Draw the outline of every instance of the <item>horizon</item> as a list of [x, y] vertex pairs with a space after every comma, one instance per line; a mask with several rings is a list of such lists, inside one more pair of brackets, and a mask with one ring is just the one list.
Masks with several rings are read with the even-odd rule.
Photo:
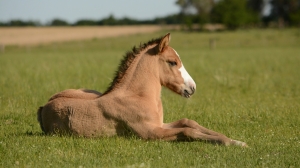
[[[82, 0], [77, 0], [76, 2], [70, 1], [64, 1], [62, 2], [58, 0], [49, 1], [29, 0], [31, 1], [5, 0], [0, 2], [0, 22], [7, 22], [13, 20], [31, 21], [38, 22], [42, 24], [46, 24], [50, 22], [55, 19], [63, 20], [69, 23], [74, 23], [80, 20], [101, 20], [108, 17], [112, 14], [116, 19], [120, 19], [126, 17], [137, 20], [151, 20], [158, 17], [163, 17], [169, 15], [178, 13], [181, 9], [175, 4], [176, 0], [168, 0], [152, 2], [147, 1], [135, 0], [128, 1], [108, 0], [103, 1], [91, 0], [88, 4]], [[132, 10], [127, 7], [129, 7], [135, 10]], [[144, 8], [140, 8], [141, 5]]]

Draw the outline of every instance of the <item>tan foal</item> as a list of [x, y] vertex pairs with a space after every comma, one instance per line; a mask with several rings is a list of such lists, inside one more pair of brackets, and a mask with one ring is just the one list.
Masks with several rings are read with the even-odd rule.
[[178, 54], [173, 48], [169, 46], [170, 38], [170, 34], [164, 35], [164, 37], [149, 41], [138, 48], [134, 47], [132, 51], [127, 53], [121, 63], [113, 81], [108, 89], [102, 94], [96, 91], [82, 89], [78, 90], [70, 89], [56, 94], [50, 98], [47, 104], [39, 108], [38, 113], [38, 119], [42, 129], [46, 134], [65, 133], [81, 136], [90, 137], [95, 137], [119, 135], [123, 135], [132, 132], [143, 139], [182, 140], [203, 140], [228, 145], [248, 146], [244, 142], [233, 140], [220, 133], [215, 132], [201, 126], [195, 121], [187, 119], [183, 119], [170, 123], [163, 123], [163, 108], [161, 100], [161, 88], [164, 86], [184, 97], [189, 98], [196, 91], [196, 84], [184, 67]]

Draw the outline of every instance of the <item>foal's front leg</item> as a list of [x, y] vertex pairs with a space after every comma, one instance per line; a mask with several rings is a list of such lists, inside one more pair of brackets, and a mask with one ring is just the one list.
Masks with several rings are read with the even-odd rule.
[[163, 125], [163, 128], [169, 129], [176, 128], [184, 128], [188, 127], [200, 131], [202, 135], [202, 140], [205, 140], [218, 142], [223, 144], [227, 146], [230, 145], [235, 145], [240, 146], [247, 147], [247, 144], [243, 142], [231, 139], [226, 136], [222, 134], [208, 129], [200, 125], [195, 121], [184, 118], [184, 119], [179, 120], [171, 123], [167, 123]]

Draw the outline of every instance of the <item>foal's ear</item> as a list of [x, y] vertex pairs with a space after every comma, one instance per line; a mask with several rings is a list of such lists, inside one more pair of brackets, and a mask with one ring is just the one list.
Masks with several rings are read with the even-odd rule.
[[171, 38], [170, 33], [169, 33], [165, 35], [161, 40], [159, 44], [159, 53], [163, 51], [164, 47], [168, 46]]

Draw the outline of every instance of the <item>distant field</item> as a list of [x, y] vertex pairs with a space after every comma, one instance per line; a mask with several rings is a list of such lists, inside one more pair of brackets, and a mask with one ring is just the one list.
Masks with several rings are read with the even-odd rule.
[[[154, 167], [239, 167], [261, 167], [282, 168], [287, 167], [300, 168], [300, 29], [264, 29], [260, 30], [245, 30], [232, 32], [199, 33], [175, 32], [171, 31], [171, 45], [179, 54], [186, 68], [197, 84], [196, 93], [189, 99], [185, 99], [163, 88], [162, 95], [166, 123], [183, 118], [193, 119], [202, 125], [211, 129], [225, 134], [232, 138], [246, 142], [250, 148], [232, 147], [226, 147], [204, 142], [180, 142], [144, 141], [135, 136], [129, 137], [96, 138], [92, 139], [72, 137], [47, 136], [43, 134], [36, 119], [36, 111], [38, 107], [45, 104], [52, 94], [70, 88], [86, 88], [93, 89], [103, 92], [109, 84], [122, 56], [135, 45], [165, 35], [166, 31], [129, 35], [62, 42], [26, 47], [14, 46], [8, 46], [0, 54], [0, 167]], [[208, 45], [214, 40], [214, 48]]]
[[28, 27], [4, 28], [0, 28], [0, 45], [33, 45], [57, 42], [88, 39], [95, 38], [114, 37], [122, 35], [127, 35], [143, 33], [149, 33], [157, 31], [162, 29], [162, 26], [148, 25], [146, 26], [105, 26], [83, 27]]

